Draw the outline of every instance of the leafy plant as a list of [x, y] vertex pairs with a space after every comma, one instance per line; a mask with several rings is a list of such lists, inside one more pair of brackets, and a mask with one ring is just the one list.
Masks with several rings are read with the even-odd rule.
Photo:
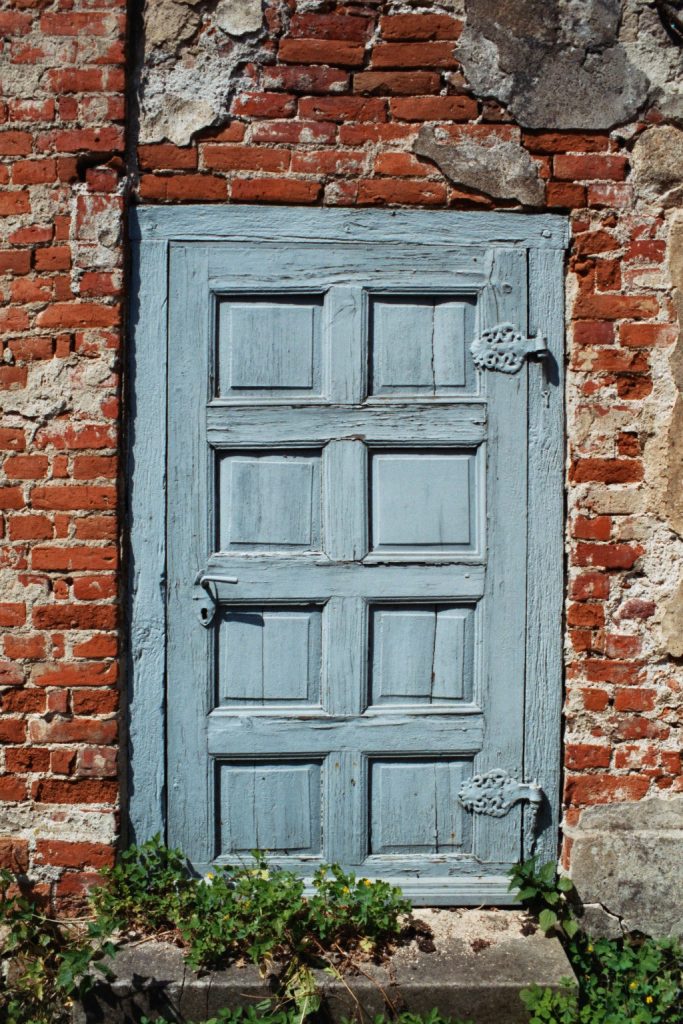
[[577, 915], [581, 905], [572, 882], [566, 878], [557, 878], [553, 864], [538, 867], [533, 858], [511, 871], [511, 888], [517, 890], [518, 898], [538, 916], [539, 924], [546, 933], [554, 932], [560, 937], [578, 980], [578, 991], [569, 983], [557, 992], [535, 986], [522, 993], [522, 1000], [532, 1016], [529, 1024], [683, 1024], [683, 949], [675, 940], [657, 940], [638, 935], [631, 935], [619, 940], [592, 939], [581, 931]]
[[113, 944], [106, 942], [92, 942], [98, 938], [97, 931], [79, 934], [73, 926], [48, 918], [35, 901], [21, 892], [13, 876], [8, 871], [0, 871], [0, 929], [3, 939], [0, 961], [3, 983], [0, 992], [0, 1017], [8, 1024], [62, 1024], [70, 1019], [70, 1008], [73, 998], [80, 997], [94, 980], [88, 969], [95, 965], [104, 974], [108, 973], [101, 961], [115, 950]]
[[[217, 1016], [199, 1024], [298, 1024], [298, 1018], [292, 1010], [276, 1009], [271, 1001], [265, 1001], [246, 1008], [242, 1007], [235, 1010], [220, 1010]], [[389, 1019], [386, 1015], [377, 1015], [372, 1018], [371, 1024], [472, 1024], [471, 1021], [455, 1021], [443, 1016], [436, 1008], [424, 1014], [401, 1012]], [[141, 1019], [141, 1024], [172, 1024], [164, 1018], [159, 1017], [152, 1020], [144, 1015]], [[340, 1024], [356, 1024], [356, 1022], [344, 1017]]]

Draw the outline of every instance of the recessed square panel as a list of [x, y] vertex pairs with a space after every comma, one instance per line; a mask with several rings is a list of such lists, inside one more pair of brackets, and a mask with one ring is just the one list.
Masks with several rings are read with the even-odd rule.
[[299, 607], [240, 607], [222, 609], [218, 634], [219, 660], [219, 704], [224, 705], [316, 704], [320, 702], [321, 609], [315, 606]]
[[372, 606], [370, 614], [370, 704], [440, 704], [471, 699], [473, 663], [473, 608], [466, 606], [415, 605], [406, 606]]
[[475, 469], [475, 454], [470, 451], [400, 451], [388, 451], [371, 454], [372, 551], [455, 552], [475, 549], [477, 541], [477, 503], [479, 499]]
[[319, 395], [321, 376], [321, 350], [322, 296], [289, 297], [285, 296], [224, 298], [219, 305], [218, 372], [219, 396], [261, 401], [296, 394]]
[[319, 550], [320, 544], [320, 452], [287, 453], [234, 453], [221, 456], [219, 463], [220, 503], [219, 526], [219, 542], [221, 549], [265, 550], [294, 548]]
[[277, 854], [315, 855], [321, 852], [321, 785], [322, 765], [318, 762], [276, 762], [220, 763], [218, 771], [220, 856], [244, 854], [256, 848]]
[[472, 775], [471, 762], [463, 759], [428, 760], [424, 759], [377, 760], [370, 763], [370, 854], [460, 853], [469, 851], [471, 844], [469, 825], [458, 800], [458, 793], [465, 779]]
[[371, 361], [371, 394], [447, 394], [472, 384], [474, 377], [466, 342], [473, 323], [473, 302], [463, 298], [431, 296], [391, 296], [372, 298], [370, 313]]

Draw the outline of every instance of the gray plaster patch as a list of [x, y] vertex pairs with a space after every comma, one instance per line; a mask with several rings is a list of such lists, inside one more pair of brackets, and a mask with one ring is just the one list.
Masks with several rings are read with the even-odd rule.
[[138, 82], [139, 119], [139, 141], [145, 144], [167, 139], [178, 145], [187, 145], [196, 131], [224, 122], [226, 118], [230, 100], [239, 87], [240, 70], [246, 63], [257, 59], [264, 34], [262, 0], [212, 0], [208, 7], [199, 0], [147, 0], [144, 13], [145, 35], [144, 54]]
[[683, 75], [681, 71], [683, 52], [668, 36], [653, 5], [642, 0], [625, 0], [619, 35], [619, 41], [626, 51], [631, 62], [649, 78], [651, 85], [651, 101], [666, 119], [683, 120]]
[[673, 189], [679, 189], [683, 184], [683, 129], [670, 125], [660, 125], [649, 129], [639, 136], [634, 146], [631, 160], [634, 184], [639, 195], [647, 200], [662, 197]]
[[653, 936], [683, 935], [683, 907], [678, 896], [683, 890], [683, 795], [669, 798], [652, 797], [646, 800], [585, 808], [578, 826], [566, 829], [572, 840], [571, 874], [583, 903], [600, 907], [610, 915], [619, 919], [625, 932], [637, 930]]
[[503, 140], [492, 134], [481, 141], [465, 136], [455, 142], [439, 143], [434, 129], [423, 125], [413, 146], [415, 154], [431, 159], [451, 182], [479, 191], [498, 199], [515, 199], [524, 205], [535, 206], [542, 204], [544, 197], [544, 187], [539, 175], [538, 165], [519, 143]]
[[649, 84], [647, 76], [633, 64], [618, 38], [621, 9], [620, 0], [506, 0], [493, 4], [488, 0], [466, 0], [466, 26], [456, 51], [474, 91], [478, 96], [495, 98], [505, 104], [520, 125], [532, 128], [581, 129], [606, 129], [632, 119], [648, 100]]

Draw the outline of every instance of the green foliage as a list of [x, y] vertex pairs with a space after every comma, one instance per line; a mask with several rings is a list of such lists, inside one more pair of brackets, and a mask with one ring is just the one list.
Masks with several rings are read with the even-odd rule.
[[104, 886], [94, 889], [91, 895], [92, 904], [100, 924], [113, 928], [123, 927], [151, 932], [175, 928], [182, 914], [185, 902], [195, 886], [189, 874], [187, 862], [180, 850], [166, 848], [157, 834], [153, 839], [140, 846], [132, 846], [121, 854], [115, 867], [102, 869], [101, 875], [105, 882]]
[[563, 877], [557, 878], [554, 865], [547, 864], [539, 868], [534, 858], [511, 871], [511, 889], [516, 889], [518, 897], [536, 916], [543, 931], [556, 933], [562, 941], [578, 980], [578, 992], [569, 984], [557, 992], [535, 986], [522, 993], [522, 999], [531, 1016], [530, 1024], [683, 1024], [683, 948], [673, 940], [657, 940], [636, 935], [619, 940], [591, 939], [582, 932], [576, 916], [581, 907], [571, 880]]
[[0, 953], [0, 966], [3, 984], [0, 990], [0, 1019], [9, 1024], [60, 1024], [69, 1020], [72, 999], [83, 994], [93, 979], [88, 972], [91, 966], [98, 966], [102, 973], [107, 973], [100, 961], [115, 949], [111, 943], [92, 943], [93, 936], [87, 937], [47, 917], [33, 900], [21, 893], [12, 874], [0, 870], [0, 931], [2, 935], [2, 949]]

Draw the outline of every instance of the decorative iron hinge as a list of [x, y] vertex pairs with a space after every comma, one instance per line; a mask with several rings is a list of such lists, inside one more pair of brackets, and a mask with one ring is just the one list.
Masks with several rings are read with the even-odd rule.
[[535, 338], [529, 338], [520, 330], [510, 323], [501, 323], [483, 331], [472, 343], [470, 348], [475, 365], [480, 370], [494, 370], [509, 374], [517, 373], [525, 361], [531, 355], [541, 358], [548, 354], [547, 340], [539, 329]]
[[469, 812], [499, 817], [505, 816], [517, 802], [528, 801], [530, 805], [531, 818], [528, 831], [531, 851], [533, 850], [538, 813], [543, 799], [543, 791], [537, 783], [523, 783], [511, 776], [504, 769], [493, 769], [485, 773], [474, 775], [463, 784], [459, 792], [459, 801]]

